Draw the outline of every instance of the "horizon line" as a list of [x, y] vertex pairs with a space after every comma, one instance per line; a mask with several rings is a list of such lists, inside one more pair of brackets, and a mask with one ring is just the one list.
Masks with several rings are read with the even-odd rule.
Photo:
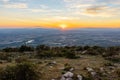
[[[2, 28], [4, 27], [0, 27], [0, 29], [56, 29], [61, 30], [61, 28], [55, 28], [43, 27], [12, 27], [10, 28], [6, 27]], [[120, 27], [116, 28], [115, 26], [115, 28], [111, 27], [110, 28], [106, 27], [101, 27], [103, 28], [97, 27], [99, 28], [96, 27], [92, 28], [94, 27], [89, 28], [91, 27], [86, 28], [88, 27], [82, 28], [84, 27], [80, 28], [69, 28], [64, 30], [68, 30], [81, 29], [120, 29]]]

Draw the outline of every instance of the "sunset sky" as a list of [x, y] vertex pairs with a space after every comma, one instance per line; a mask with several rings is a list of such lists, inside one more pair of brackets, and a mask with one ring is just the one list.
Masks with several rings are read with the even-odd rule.
[[49, 28], [120, 28], [120, 0], [0, 0], [0, 28], [32, 28], [38, 27]]

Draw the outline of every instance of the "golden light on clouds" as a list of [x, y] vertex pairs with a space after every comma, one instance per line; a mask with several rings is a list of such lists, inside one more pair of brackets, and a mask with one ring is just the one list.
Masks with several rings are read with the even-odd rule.
[[74, 28], [120, 28], [120, 0], [80, 0], [43, 0], [45, 1], [37, 0], [21, 0], [17, 1], [13, 0], [0, 0], [0, 28], [9, 27], [34, 27], [53, 28], [59, 28], [63, 29]]

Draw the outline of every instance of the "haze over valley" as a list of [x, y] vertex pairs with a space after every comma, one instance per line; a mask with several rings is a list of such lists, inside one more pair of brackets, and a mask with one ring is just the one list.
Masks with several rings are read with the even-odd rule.
[[120, 29], [101, 29], [103, 28], [99, 29], [91, 29], [93, 28], [89, 29], [85, 28], [81, 29], [65, 30], [53, 29], [37, 28], [23, 28], [19, 29], [0, 29], [0, 46], [1, 48], [8, 47], [15, 47], [23, 45], [23, 44], [32, 45], [34, 46], [43, 44], [51, 46], [75, 46], [73, 45], [79, 46], [83, 46], [88, 45], [93, 46], [98, 45], [96, 46], [101, 46], [105, 47], [110, 46], [120, 46]]

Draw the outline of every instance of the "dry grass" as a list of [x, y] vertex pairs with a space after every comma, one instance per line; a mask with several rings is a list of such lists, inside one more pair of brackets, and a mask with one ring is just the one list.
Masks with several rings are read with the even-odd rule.
[[[108, 62], [108, 61], [103, 58], [104, 57], [98, 56], [92, 56], [82, 55], [81, 58], [77, 59], [71, 59], [61, 58], [57, 58], [50, 60], [42, 60], [40, 61], [46, 62], [45, 64], [44, 62], [41, 66], [40, 64], [41, 70], [42, 74], [43, 72], [42, 80], [49, 80], [53, 78], [57, 78], [61, 76], [62, 70], [64, 68], [64, 64], [68, 63], [69, 64], [73, 67], [75, 68], [74, 73], [77, 74], [83, 74], [81, 75], [87, 76], [88, 73], [84, 70], [84, 68], [89, 66], [90, 67], [95, 68], [99, 68], [103, 66], [104, 66], [104, 64]], [[51, 67], [52, 66], [46, 66], [47, 63], [48, 62], [53, 62], [51, 61], [56, 61], [57, 63], [58, 64]]]
[[[81, 57], [82, 58], [74, 59], [59, 58], [49, 59], [44, 59], [46, 60], [42, 59], [39, 59], [40, 62], [41, 60], [41, 64], [37, 64], [39, 65], [39, 71], [42, 73], [41, 80], [50, 80], [54, 78], [57, 78], [61, 76], [62, 70], [64, 68], [64, 64], [68, 63], [69, 64], [73, 67], [75, 68], [74, 73], [77, 74], [81, 74], [85, 76], [88, 76], [88, 74], [86, 70], [83, 69], [86, 67], [90, 67], [99, 69], [101, 67], [105, 66], [104, 64], [109, 62], [110, 61], [106, 60], [101, 56], [96, 56], [84, 55], [80, 55]], [[4, 67], [8, 65], [14, 65], [14, 63], [3, 63], [5, 64], [0, 64], [0, 67]], [[46, 65], [50, 62], [54, 62], [52, 61], [56, 61], [56, 65], [50, 66], [51, 65]], [[37, 61], [39, 60], [35, 60], [33, 62]]]

